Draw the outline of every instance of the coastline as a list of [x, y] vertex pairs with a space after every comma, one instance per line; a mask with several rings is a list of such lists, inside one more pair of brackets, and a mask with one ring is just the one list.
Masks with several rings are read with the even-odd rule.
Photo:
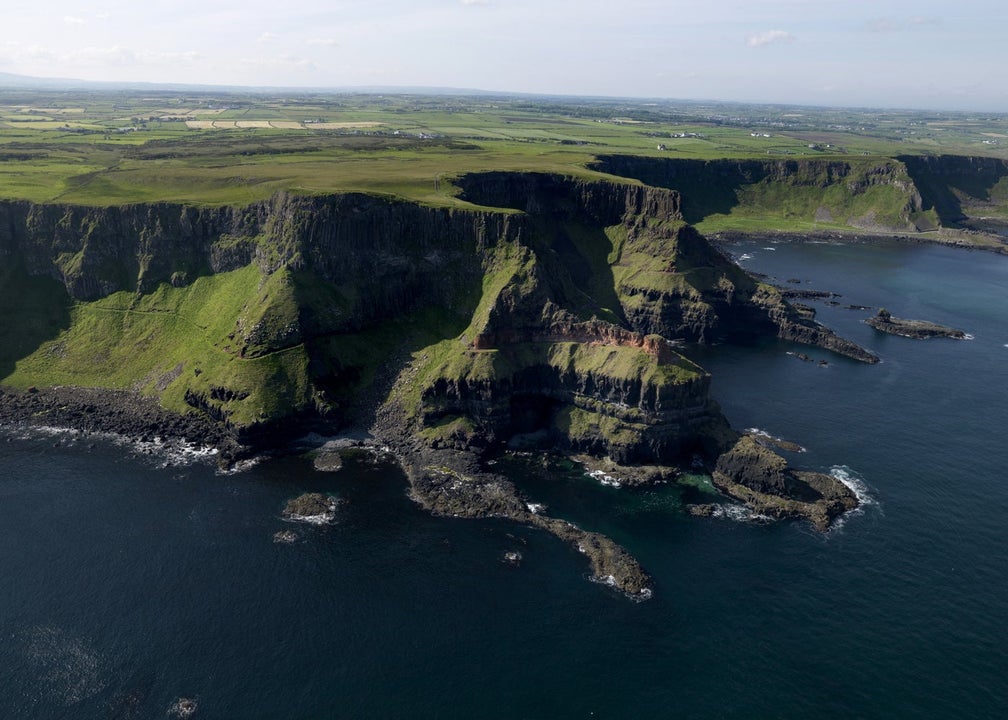
[[[524, 497], [507, 477], [485, 471], [475, 453], [431, 450], [412, 440], [393, 410], [385, 406], [370, 433], [352, 428], [338, 436], [349, 438], [346, 447], [387, 449], [407, 474], [410, 498], [434, 515], [463, 518], [500, 517], [546, 531], [587, 557], [591, 568], [591, 580], [612, 587], [635, 601], [647, 600], [653, 596], [653, 582], [640, 563], [621, 546], [605, 535], [585, 530], [568, 521], [542, 514], [536, 505]], [[260, 445], [240, 443], [236, 433], [196, 414], [180, 415], [162, 408], [155, 399], [130, 391], [64, 386], [24, 390], [0, 386], [0, 426], [55, 427], [71, 429], [86, 434], [114, 434], [136, 442], [175, 441], [215, 449], [218, 464], [225, 468], [268, 449]]]
[[220, 465], [227, 466], [252, 454], [255, 449], [240, 443], [235, 434], [208, 419], [193, 414], [181, 415], [166, 410], [153, 398], [131, 391], [69, 386], [22, 390], [0, 385], [0, 425], [68, 428], [87, 434], [109, 433], [140, 442], [149, 442], [156, 438], [166, 441], [176, 441], [217, 449]]
[[717, 246], [741, 240], [763, 240], [770, 242], [804, 243], [825, 242], [864, 244], [882, 240], [889, 240], [922, 245], [939, 245], [969, 250], [985, 251], [1008, 255], [1008, 237], [975, 230], [943, 229], [918, 233], [888, 232], [881, 230], [862, 230], [853, 227], [849, 230], [811, 230], [745, 231], [727, 230], [717, 231], [705, 236]]

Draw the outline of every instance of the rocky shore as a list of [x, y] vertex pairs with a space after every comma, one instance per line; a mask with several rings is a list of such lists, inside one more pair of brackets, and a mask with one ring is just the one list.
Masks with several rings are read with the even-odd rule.
[[[355, 444], [387, 447], [406, 471], [413, 500], [436, 515], [464, 518], [503, 518], [545, 530], [588, 558], [591, 579], [639, 600], [651, 598], [654, 588], [649, 574], [629, 552], [609, 537], [547, 514], [542, 507], [523, 495], [509, 478], [489, 470], [478, 451], [431, 448], [413, 433], [400, 408], [393, 401], [372, 410], [368, 439]], [[254, 452], [256, 447], [241, 444], [232, 432], [196, 414], [181, 416], [162, 409], [154, 400], [132, 392], [70, 387], [56, 387], [39, 390], [0, 389], [0, 424], [65, 427], [88, 433], [113, 433], [138, 441], [181, 442], [218, 449], [220, 462], [225, 465]], [[829, 475], [792, 470], [768, 445], [790, 452], [801, 448], [769, 436], [743, 434], [729, 450], [718, 457], [712, 479], [717, 489], [749, 506], [753, 511], [773, 517], [808, 519], [818, 530], [826, 530], [835, 518], [858, 504], [852, 492]], [[645, 485], [675, 481], [676, 469], [656, 466], [622, 466], [607, 460], [582, 456], [576, 459], [591, 471], [617, 474], [622, 484]], [[333, 518], [334, 499], [316, 493], [293, 498], [282, 514], [291, 519]], [[319, 470], [331, 472], [339, 467], [339, 452], [320, 453]], [[295, 541], [297, 536], [276, 538], [277, 542]]]
[[587, 557], [591, 570], [591, 579], [609, 586], [636, 600], [648, 600], [653, 594], [653, 580], [637, 560], [621, 546], [607, 536], [585, 530], [568, 521], [548, 516], [540, 506], [526, 498], [508, 477], [487, 470], [478, 451], [435, 449], [425, 444], [411, 432], [402, 407], [393, 400], [365, 412], [371, 419], [370, 433], [394, 454], [410, 481], [410, 498], [435, 515], [462, 518], [503, 518], [545, 530]]
[[45, 426], [71, 428], [84, 433], [111, 433], [137, 441], [148, 442], [158, 439], [164, 442], [182, 442], [199, 447], [218, 449], [220, 461], [227, 465], [252, 453], [252, 448], [239, 442], [234, 434], [208, 418], [194, 413], [181, 415], [164, 410], [155, 399], [135, 392], [65, 386], [37, 389], [19, 390], [6, 387], [0, 388], [0, 425]]

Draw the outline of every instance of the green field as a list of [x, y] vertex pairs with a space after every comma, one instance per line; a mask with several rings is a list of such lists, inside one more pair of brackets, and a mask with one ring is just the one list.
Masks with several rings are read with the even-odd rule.
[[267, 198], [278, 191], [321, 193], [356, 191], [396, 196], [432, 205], [459, 205], [452, 179], [471, 171], [522, 170], [599, 177], [586, 167], [598, 156], [615, 154], [705, 160], [726, 158], [851, 160], [866, 157], [944, 154], [1008, 158], [1008, 117], [946, 113], [841, 110], [689, 103], [511, 97], [434, 97], [406, 95], [255, 95], [251, 94], [39, 92], [0, 90], [0, 198], [92, 205], [161, 201], [206, 205], [242, 204]]

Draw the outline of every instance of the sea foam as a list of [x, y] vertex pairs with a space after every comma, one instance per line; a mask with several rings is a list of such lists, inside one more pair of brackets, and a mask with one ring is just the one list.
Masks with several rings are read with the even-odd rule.
[[770, 516], [755, 512], [748, 507], [743, 505], [727, 503], [721, 503], [714, 506], [712, 513], [712, 517], [730, 520], [735, 522], [756, 523], [762, 524], [774, 521]]
[[850, 467], [843, 465], [835, 465], [830, 468], [829, 474], [850, 489], [855, 495], [858, 501], [858, 507], [848, 511], [835, 520], [832, 526], [832, 530], [838, 530], [842, 528], [848, 518], [864, 514], [867, 508], [878, 505], [876, 498], [872, 495], [868, 486], [860, 475]]
[[621, 482], [616, 478], [607, 474], [602, 470], [598, 469], [587, 473], [588, 476], [599, 481], [603, 485], [617, 488], [621, 487]]

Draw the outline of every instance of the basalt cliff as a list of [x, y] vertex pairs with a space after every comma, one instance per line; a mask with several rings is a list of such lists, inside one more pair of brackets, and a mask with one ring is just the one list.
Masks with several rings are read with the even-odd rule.
[[[310, 429], [360, 428], [393, 447], [407, 471], [414, 499], [433, 511], [454, 516], [503, 516], [544, 528], [588, 555], [594, 576], [640, 598], [650, 593], [648, 575], [612, 540], [546, 514], [486, 461], [507, 448], [603, 458], [638, 477], [674, 477], [678, 466], [707, 461], [723, 491], [775, 515], [806, 517], [822, 528], [855, 500], [829, 476], [798, 476], [769, 448], [758, 449], [732, 429], [709, 394], [709, 374], [679, 353], [681, 343], [739, 342], [770, 336], [820, 346], [859, 361], [876, 362], [874, 355], [813, 322], [787, 302], [780, 290], [748, 275], [685, 221], [680, 192], [651, 185], [525, 173], [483, 173], [459, 177], [460, 207], [440, 208], [362, 194], [325, 196], [284, 194], [244, 207], [195, 207], [165, 204], [99, 207], [0, 202], [0, 331], [7, 340], [0, 350], [1, 407], [7, 418], [137, 432], [201, 433], [233, 455], [285, 441]], [[129, 397], [148, 398], [133, 409], [151, 408], [151, 428], [138, 430]], [[102, 399], [76, 388], [101, 388]]]

